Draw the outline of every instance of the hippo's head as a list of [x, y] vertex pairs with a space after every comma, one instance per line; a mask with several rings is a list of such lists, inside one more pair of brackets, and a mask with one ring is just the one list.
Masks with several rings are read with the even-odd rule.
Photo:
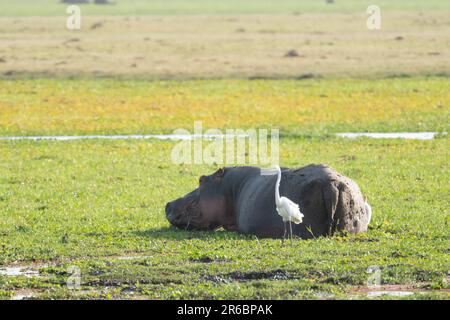
[[225, 225], [227, 220], [227, 199], [224, 191], [222, 182], [226, 172], [225, 167], [208, 176], [201, 176], [199, 179], [199, 187], [183, 197], [167, 203], [165, 211], [167, 218], [171, 224], [179, 228], [189, 230], [213, 230]]

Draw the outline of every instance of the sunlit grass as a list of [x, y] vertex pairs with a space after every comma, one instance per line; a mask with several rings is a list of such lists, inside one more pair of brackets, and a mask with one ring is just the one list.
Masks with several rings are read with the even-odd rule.
[[[98, 297], [102, 298], [127, 297], [126, 290], [133, 290], [135, 296], [154, 298], [316, 298], [315, 293], [324, 292], [344, 298], [352, 287], [367, 284], [367, 267], [375, 265], [382, 269], [382, 284], [410, 284], [424, 291], [446, 288], [444, 278], [449, 268], [448, 257], [449, 216], [448, 205], [448, 138], [442, 138], [432, 141], [317, 139], [282, 139], [281, 146], [281, 165], [294, 167], [312, 163], [327, 163], [357, 181], [373, 206], [374, 214], [368, 233], [356, 236], [325, 238], [309, 241], [295, 240], [293, 246], [282, 247], [279, 240], [264, 240], [222, 231], [213, 233], [172, 230], [164, 215], [165, 203], [195, 188], [199, 175], [214, 171], [218, 166], [171, 165], [170, 153], [176, 142], [140, 141], [0, 142], [0, 245], [2, 249], [0, 264], [41, 262], [50, 266], [40, 268], [44, 278], [32, 279], [0, 276], [0, 296], [8, 297], [18, 289], [32, 289], [43, 297]], [[71, 291], [65, 286], [70, 265], [80, 266], [82, 273], [82, 289], [92, 292]], [[120, 260], [119, 256], [138, 255], [137, 260]], [[287, 279], [274, 279], [274, 274], [280, 274]]]
[[203, 128], [279, 128], [282, 135], [297, 134], [324, 134], [342, 131], [394, 132], [399, 131], [447, 131], [450, 102], [450, 81], [446, 78], [400, 78], [379, 80], [347, 80], [337, 79], [296, 81], [292, 80], [227, 80], [169, 81], [59, 80], [32, 80], [0, 81], [0, 135], [29, 135], [141, 133], [169, 133], [178, 128], [193, 130], [194, 121], [203, 121]]

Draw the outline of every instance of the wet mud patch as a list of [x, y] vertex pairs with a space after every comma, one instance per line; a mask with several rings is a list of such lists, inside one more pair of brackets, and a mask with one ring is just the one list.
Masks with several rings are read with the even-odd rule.
[[336, 133], [336, 137], [350, 138], [352, 139], [362, 137], [378, 139], [401, 139], [424, 140], [432, 140], [437, 137], [441, 135], [447, 135], [447, 132], [388, 132], [366, 133], [364, 132], [360, 133], [354, 132], [348, 132], [346, 133]]
[[208, 264], [209, 263], [225, 263], [232, 262], [230, 259], [213, 257], [207, 256], [202, 256], [204, 257], [194, 258], [190, 258], [189, 261], [191, 262], [204, 263]]
[[87, 281], [81, 284], [86, 287], [96, 288], [100, 287], [105, 288], [130, 288], [134, 287], [137, 283], [140, 285], [158, 285], [175, 284], [179, 285], [184, 283], [180, 278], [168, 277], [163, 275], [159, 277], [132, 277], [124, 279], [116, 278], [112, 275], [111, 278], [97, 279], [93, 279]]
[[41, 293], [35, 290], [27, 289], [22, 289], [14, 292], [13, 297], [12, 295], [11, 300], [28, 300], [37, 298], [39, 295]]
[[349, 293], [352, 296], [366, 296], [370, 298], [391, 297], [406, 297], [411, 296], [417, 294], [440, 293], [445, 293], [450, 294], [450, 289], [446, 289], [430, 290], [427, 286], [427, 284], [423, 284], [422, 286], [410, 285], [399, 285], [385, 285], [370, 287], [357, 287], [351, 290]]
[[282, 280], [292, 280], [296, 278], [284, 270], [278, 269], [277, 270], [265, 271], [253, 271], [249, 272], [237, 271], [226, 274], [220, 275], [209, 275], [204, 278], [206, 280], [218, 284], [228, 284], [234, 282], [240, 282], [260, 280]]
[[42, 277], [42, 276], [39, 271], [35, 267], [19, 266], [11, 266], [7, 267], [0, 267], [0, 276], [15, 277], [24, 277], [28, 278], [37, 277]]
[[277, 270], [265, 272], [249, 272], [245, 273], [241, 272], [235, 272], [229, 275], [234, 279], [237, 280], [258, 280], [262, 279], [275, 280], [289, 280], [294, 278], [288, 273], [287, 272], [280, 269], [277, 269]]
[[208, 281], [219, 284], [227, 284], [232, 282], [233, 280], [230, 278], [225, 277], [217, 275], [209, 275], [205, 277], [205, 280]]
[[[126, 287], [132, 285], [132, 284], [137, 282], [137, 280], [135, 279], [121, 279], [107, 278], [105, 279], [100, 279], [90, 280], [83, 283], [83, 286], [90, 287], [121, 287], [125, 286]], [[139, 283], [145, 283], [148, 281], [139, 281]]]

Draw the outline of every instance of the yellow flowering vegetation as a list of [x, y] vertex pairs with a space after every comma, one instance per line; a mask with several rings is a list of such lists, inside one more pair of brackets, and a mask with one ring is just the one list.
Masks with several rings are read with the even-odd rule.
[[178, 128], [193, 130], [194, 121], [202, 121], [203, 128], [233, 129], [242, 128], [279, 128], [282, 134], [323, 134], [341, 131], [378, 131], [382, 132], [401, 131], [447, 131], [450, 102], [450, 82], [449, 78], [432, 77], [428, 78], [399, 78], [370, 80], [350, 79], [270, 80], [197, 80], [175, 81], [115, 80], [108, 79], [98, 80], [83, 79], [73, 80], [48, 79], [0, 80], [0, 135], [73, 134], [127, 134], [168, 133]]

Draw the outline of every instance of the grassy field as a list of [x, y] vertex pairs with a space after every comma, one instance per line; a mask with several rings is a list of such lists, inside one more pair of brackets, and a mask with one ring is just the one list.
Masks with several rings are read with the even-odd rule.
[[[0, 78], [56, 77], [119, 77], [155, 79], [224, 78], [281, 78], [336, 77], [378, 78], [387, 76], [450, 75], [450, 26], [448, 19], [450, 11], [404, 12], [384, 13], [381, 31], [369, 31], [366, 27], [367, 15], [363, 11], [355, 13], [322, 13], [256, 15], [198, 16], [86, 17], [82, 19], [82, 31], [67, 31], [65, 17], [40, 18], [36, 17], [0, 18]], [[298, 57], [285, 57], [290, 50], [296, 50]]]
[[[448, 164], [450, 141], [446, 134], [429, 141], [340, 139], [333, 134], [339, 132], [449, 131], [450, 89], [450, 6], [446, 0], [376, 1], [382, 10], [382, 30], [369, 32], [366, 27], [366, 8], [372, 1], [338, 0], [330, 6], [323, 1], [210, 0], [132, 1], [118, 0], [115, 6], [82, 6], [82, 31], [67, 31], [65, 7], [56, 0], [0, 0], [0, 136], [169, 133], [181, 127], [192, 132], [194, 121], [202, 121], [204, 129], [280, 128], [280, 159], [283, 166], [298, 167], [311, 163], [326, 163], [358, 182], [375, 212], [367, 234], [343, 235], [306, 241], [295, 239], [293, 245], [282, 246], [280, 240], [261, 239], [220, 230], [216, 232], [190, 232], [171, 229], [164, 215], [164, 204], [195, 188], [200, 175], [212, 173], [218, 166], [172, 164], [169, 157], [176, 142], [151, 140], [117, 141], [93, 140], [63, 142], [49, 141], [0, 141], [0, 300], [17, 297], [101, 299], [258, 298], [300, 299], [367, 298], [367, 291], [393, 290], [414, 292], [409, 298], [450, 298], [449, 225], [450, 176]], [[81, 289], [71, 291], [65, 283], [73, 274], [72, 267], [81, 268]], [[381, 288], [367, 286], [371, 266], [380, 269]], [[285, 57], [288, 50], [297, 50], [298, 57]]]
[[[373, 32], [366, 27], [367, 14], [365, 1], [338, 1], [333, 5], [328, 5], [323, 1], [301, 1], [298, 10], [289, 9], [299, 1], [266, 1], [273, 6], [264, 6], [261, 1], [239, 1], [239, 5], [228, 1], [163, 1], [166, 12], [137, 9], [138, 15], [123, 10], [123, 15], [111, 15], [111, 10], [129, 9], [144, 2], [119, 1], [117, 6], [101, 6], [89, 5], [82, 11], [81, 30], [67, 30], [64, 6], [51, 1], [54, 5], [42, 5], [43, 0], [27, 2], [30, 7], [25, 6], [24, 1], [16, 1], [2, 10], [0, 2], [0, 47], [0, 78], [56, 77], [118, 77], [163, 79], [210, 78], [254, 78], [357, 77], [362, 78], [391, 76], [450, 75], [450, 4], [446, 1], [379, 1], [382, 8], [382, 28]], [[235, 8], [217, 16], [208, 10], [208, 4]], [[180, 15], [169, 14], [172, 5], [186, 14]], [[158, 2], [146, 1], [146, 9], [158, 7]], [[53, 8], [60, 8], [60, 14], [46, 17], [38, 16], [51, 14]], [[193, 14], [184, 7], [203, 8]], [[298, 54], [293, 57], [285, 56], [292, 49]], [[33, 13], [33, 17], [20, 14], [19, 8], [25, 13]], [[256, 9], [268, 8], [265, 14]], [[40, 6], [32, 11], [33, 3]], [[16, 17], [14, 7], [19, 9]]]
[[[418, 298], [431, 297], [448, 298], [448, 213], [449, 187], [448, 157], [449, 141], [445, 136], [432, 141], [397, 141], [345, 140], [327, 137], [327, 133], [345, 129], [383, 131], [448, 129], [448, 80], [439, 78], [419, 79], [361, 80], [251, 81], [245, 80], [163, 82], [96, 80], [45, 80], [3, 81], [0, 87], [1, 135], [169, 132], [178, 125], [192, 131], [194, 115], [209, 127], [228, 128], [281, 126], [282, 141], [280, 148], [282, 165], [295, 167], [312, 163], [327, 163], [357, 181], [368, 196], [375, 212], [368, 234], [310, 241], [296, 240], [293, 246], [282, 247], [279, 240], [260, 240], [223, 231], [214, 233], [186, 232], [170, 229], [164, 215], [164, 204], [195, 188], [198, 176], [216, 170], [211, 166], [175, 166], [170, 164], [170, 152], [175, 143], [158, 141], [0, 142], [0, 248], [0, 264], [39, 270], [41, 276], [32, 278], [0, 276], [0, 294], [5, 298], [18, 294], [30, 294], [43, 298], [324, 298], [364, 297], [367, 268], [374, 265], [382, 269], [382, 284], [416, 292]], [[81, 267], [82, 289], [71, 291], [65, 285], [69, 266]]]
[[[168, 162], [173, 143], [152, 141], [94, 142], [0, 142], [0, 208], [2, 215], [0, 230], [1, 264], [27, 266], [40, 272], [40, 277], [0, 277], [0, 294], [7, 298], [17, 292], [30, 292], [41, 297], [64, 298], [70, 297], [133, 298], [319, 298], [324, 293], [346, 298], [361, 295], [357, 287], [366, 285], [368, 266], [379, 266], [383, 285], [396, 285], [426, 294], [417, 294], [418, 299], [428, 296], [448, 298], [448, 283], [444, 281], [450, 266], [448, 259], [448, 139], [421, 142], [324, 139], [283, 139], [281, 147], [282, 166], [298, 166], [314, 162], [327, 163], [356, 180], [368, 196], [374, 208], [374, 219], [367, 234], [320, 239], [309, 241], [295, 240], [293, 246], [282, 246], [279, 240], [260, 240], [223, 231], [214, 233], [174, 231], [164, 217], [164, 203], [196, 187], [198, 176], [216, 169], [208, 166], [173, 166]], [[82, 290], [70, 292], [65, 285], [69, 266], [81, 267]]]
[[308, 80], [299, 81], [291, 80], [222, 80], [218, 81], [204, 80], [188, 81], [82, 80], [34, 80], [0, 81], [0, 135], [6, 135], [119, 134], [171, 133], [174, 129], [183, 128], [193, 132], [194, 121], [202, 121], [204, 128], [232, 129], [266, 127], [280, 128], [282, 135], [324, 135], [336, 132], [359, 131], [385, 132], [406, 131], [448, 131], [449, 127], [450, 83], [448, 78], [422, 78], [367, 80], [344, 79]]

